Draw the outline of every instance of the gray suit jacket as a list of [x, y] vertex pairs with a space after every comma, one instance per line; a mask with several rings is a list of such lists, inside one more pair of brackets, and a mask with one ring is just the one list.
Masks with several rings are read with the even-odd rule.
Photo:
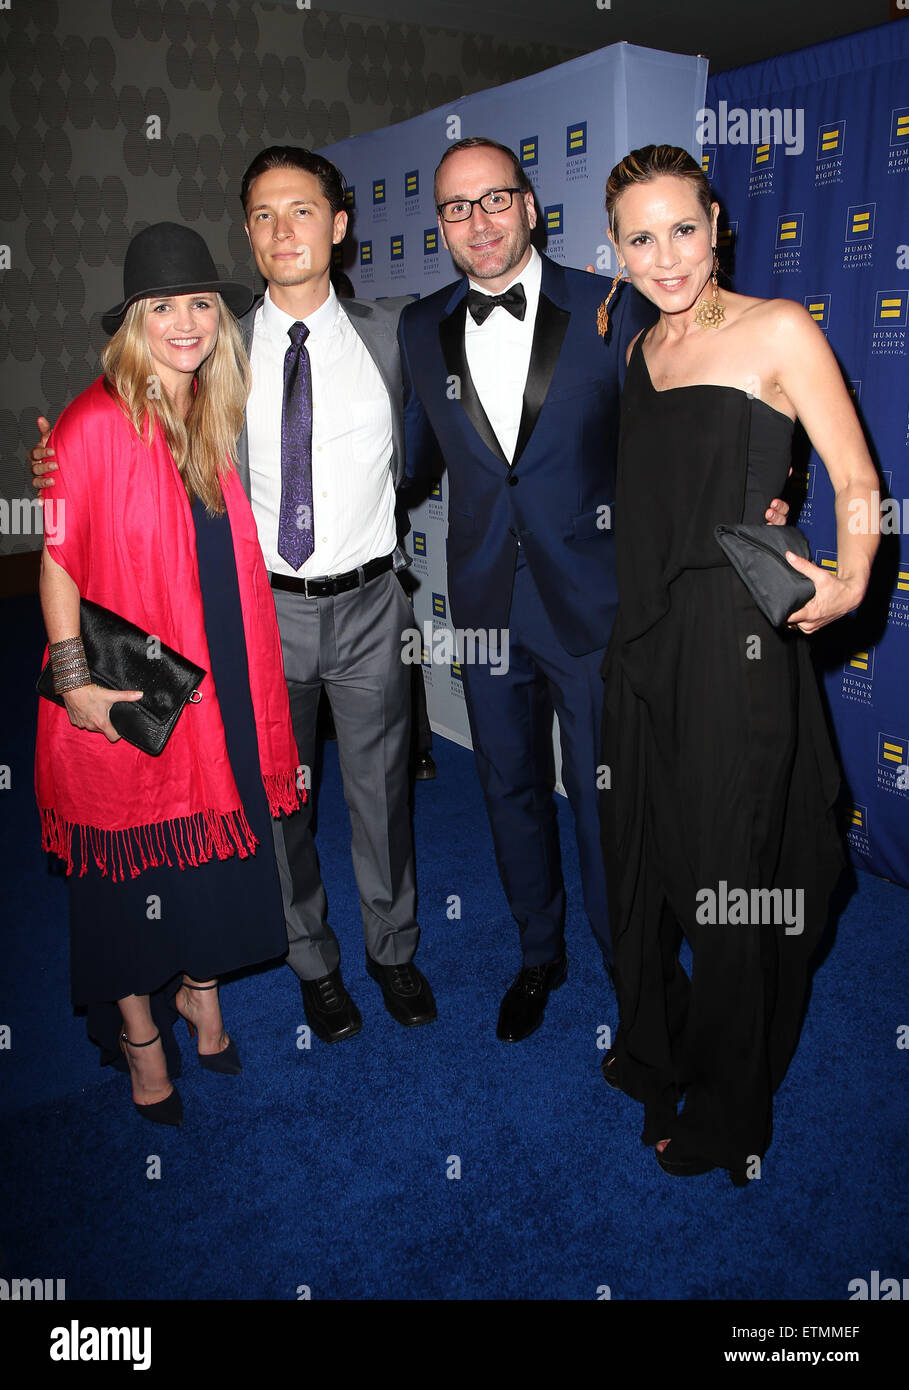
[[[381, 376], [388, 393], [392, 411], [392, 450], [390, 468], [396, 488], [403, 482], [405, 471], [402, 376], [397, 338], [398, 319], [403, 308], [412, 301], [411, 295], [377, 302], [339, 299], [339, 305], [364, 343]], [[238, 474], [248, 496], [250, 491], [249, 459], [246, 421], [238, 441]], [[251, 350], [255, 315], [262, 301], [261, 296], [239, 321], [247, 351]]]

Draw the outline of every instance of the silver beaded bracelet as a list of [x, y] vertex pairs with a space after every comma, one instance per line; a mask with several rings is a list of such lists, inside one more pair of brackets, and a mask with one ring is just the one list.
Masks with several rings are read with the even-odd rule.
[[82, 642], [81, 635], [49, 645], [49, 658], [53, 674], [55, 693], [59, 695], [92, 683], [91, 677]]

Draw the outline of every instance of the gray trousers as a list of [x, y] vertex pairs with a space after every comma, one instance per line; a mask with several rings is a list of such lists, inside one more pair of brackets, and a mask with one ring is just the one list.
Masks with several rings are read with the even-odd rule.
[[[352, 861], [358, 887], [367, 954], [380, 964], [401, 964], [413, 958], [418, 941], [413, 840], [409, 809], [410, 669], [402, 661], [402, 630], [413, 627], [413, 613], [393, 572], [388, 571], [357, 589], [335, 597], [305, 598], [302, 594], [273, 590], [281, 638], [294, 732], [302, 765], [312, 770], [316, 748], [316, 724], [320, 690], [325, 687], [335, 723], [344, 793], [350, 816]], [[306, 805], [296, 814], [272, 822], [289, 945], [288, 964], [302, 980], [321, 978], [340, 964], [339, 943], [327, 920], [327, 902], [311, 827], [313, 786]]]

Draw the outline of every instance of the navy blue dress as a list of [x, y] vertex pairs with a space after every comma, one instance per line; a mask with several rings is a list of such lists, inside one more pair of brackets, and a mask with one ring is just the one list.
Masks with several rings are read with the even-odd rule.
[[[211, 860], [196, 867], [159, 866], [118, 884], [101, 875], [92, 861], [81, 878], [77, 859], [70, 885], [71, 987], [73, 1004], [87, 1007], [88, 1034], [101, 1048], [101, 1062], [124, 1066], [117, 1040], [123, 1026], [115, 1000], [129, 994], [149, 994], [155, 1025], [160, 1029], [171, 1076], [180, 1075], [180, 1056], [172, 1028], [178, 1017], [172, 1001], [184, 972], [201, 981], [284, 955], [287, 946], [281, 891], [273, 849], [271, 819], [261, 778], [241, 606], [229, 519], [226, 514], [211, 518], [198, 498], [192, 505], [207, 642], [225, 730], [228, 755], [246, 816], [259, 843], [253, 856]], [[161, 901], [159, 918], [147, 900], [153, 895]]]

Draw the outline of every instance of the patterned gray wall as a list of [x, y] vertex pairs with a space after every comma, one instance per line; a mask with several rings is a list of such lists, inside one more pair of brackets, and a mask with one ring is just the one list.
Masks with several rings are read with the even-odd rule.
[[40, 535], [14, 499], [32, 497], [24, 449], [35, 440], [38, 412], [51, 418], [99, 372], [98, 352], [105, 340], [98, 315], [121, 297], [123, 253], [132, 234], [151, 221], [170, 219], [190, 223], [206, 237], [222, 274], [253, 284], [255, 273], [242, 225], [238, 195], [241, 174], [256, 151], [271, 142], [318, 146], [407, 118], [468, 93], [510, 81], [576, 56], [573, 51], [528, 44], [511, 45], [444, 30], [318, 12], [318, 0], [306, 11], [285, 0], [10, 0], [10, 9], [0, 9], [0, 248], [0, 327], [0, 554], [40, 548]]

